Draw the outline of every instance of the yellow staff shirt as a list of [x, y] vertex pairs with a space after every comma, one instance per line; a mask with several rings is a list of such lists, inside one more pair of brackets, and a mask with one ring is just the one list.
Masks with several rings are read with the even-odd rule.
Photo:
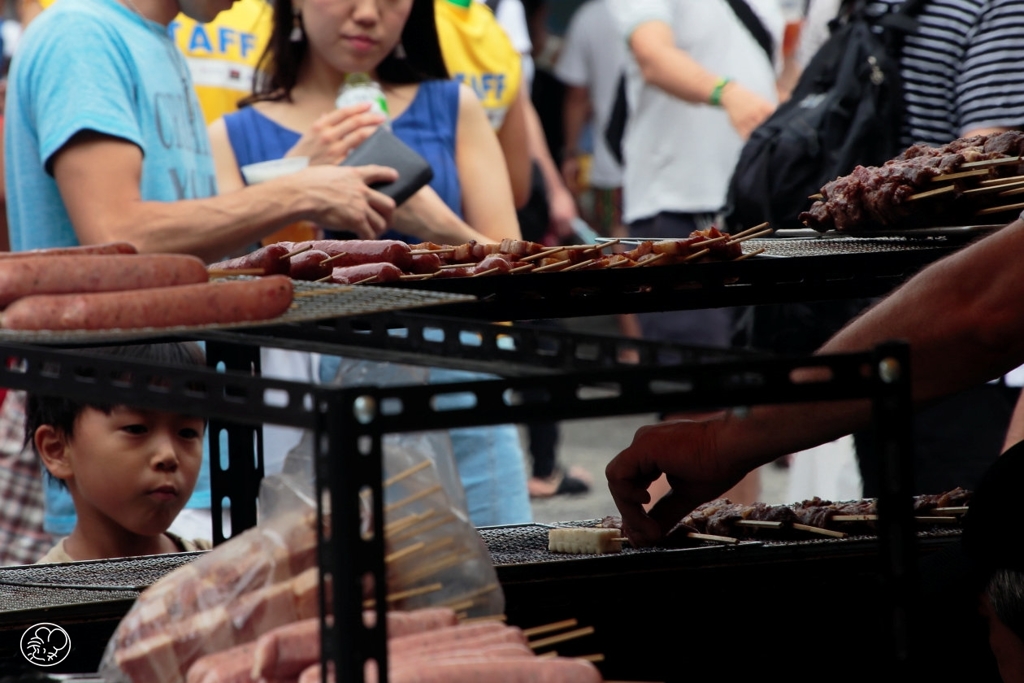
[[522, 66], [521, 57], [487, 6], [474, 0], [435, 0], [436, 23], [444, 60], [450, 74], [472, 88], [482, 103], [495, 130], [500, 129], [506, 114], [518, 94], [522, 79]]

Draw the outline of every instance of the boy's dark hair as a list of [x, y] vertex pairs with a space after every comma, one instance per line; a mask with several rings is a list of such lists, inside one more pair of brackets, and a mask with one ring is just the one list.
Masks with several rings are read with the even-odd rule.
[[[26, 398], [25, 442], [35, 449], [34, 434], [41, 425], [50, 425], [69, 438], [73, 437], [74, 423], [85, 408], [93, 408], [109, 415], [117, 404], [98, 402], [83, 402], [60, 396], [38, 395], [29, 393]], [[77, 350], [83, 355], [110, 356], [171, 366], [206, 366], [204, 350], [196, 342], [149, 344], [87, 348]], [[59, 484], [64, 487], [64, 481], [58, 480]]]

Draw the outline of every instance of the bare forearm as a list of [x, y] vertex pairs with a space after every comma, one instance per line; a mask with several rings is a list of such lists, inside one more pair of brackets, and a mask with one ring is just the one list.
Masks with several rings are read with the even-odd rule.
[[426, 187], [417, 193], [395, 213], [395, 228], [400, 232], [416, 237], [421, 240], [440, 244], [459, 245], [473, 240], [483, 243], [490, 243], [495, 241], [475, 230], [449, 209], [430, 187]]
[[675, 46], [674, 37], [670, 27], [660, 22], [650, 22], [637, 27], [630, 39], [630, 46], [636, 58], [645, 82], [664, 91], [669, 94], [690, 103], [707, 103], [721, 75], [710, 72], [688, 54]]
[[266, 184], [211, 198], [170, 203], [141, 201], [135, 202], [117, 218], [101, 220], [75, 227], [83, 244], [125, 240], [132, 243], [142, 252], [171, 252], [192, 254], [210, 262], [247, 247], [280, 228], [307, 217], [301, 193], [274, 191]]

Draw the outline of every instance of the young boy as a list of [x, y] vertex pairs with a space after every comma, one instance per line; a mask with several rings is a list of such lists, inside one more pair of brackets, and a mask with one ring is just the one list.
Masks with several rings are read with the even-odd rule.
[[[197, 417], [116, 405], [77, 402], [66, 398], [29, 395], [27, 408], [26, 439], [31, 441], [48, 472], [70, 491], [77, 517], [74, 530], [38, 562], [49, 563], [147, 555], [209, 549], [209, 541], [187, 541], [167, 531], [192, 494], [202, 463], [205, 420]], [[194, 343], [175, 343], [102, 348], [93, 352], [168, 365], [205, 366], [202, 349]]]

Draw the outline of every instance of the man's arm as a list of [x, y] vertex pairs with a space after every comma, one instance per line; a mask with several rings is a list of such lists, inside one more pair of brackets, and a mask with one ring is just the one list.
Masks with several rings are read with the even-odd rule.
[[[1024, 274], [1015, 257], [1024, 250], [1024, 223], [1019, 219], [997, 233], [925, 269], [897, 291], [839, 332], [818, 351], [822, 354], [866, 351], [889, 339], [907, 340], [911, 345], [912, 386], [915, 403], [927, 402], [1001, 375], [1024, 362], [1024, 312], [1019, 294], [1024, 286]], [[832, 440], [869, 424], [870, 404], [867, 400], [756, 407], [744, 419], [731, 415], [721, 420], [698, 423], [676, 421], [639, 430], [632, 445], [612, 460], [606, 471], [611, 490], [630, 534], [642, 543], [653, 541], [695, 506], [722, 494], [747, 472], [778, 457]], [[674, 491], [647, 514], [640, 507], [647, 502], [646, 486], [665, 472]]]
[[499, 142], [501, 146], [512, 187], [514, 203], [517, 209], [524, 207], [529, 200], [531, 192], [532, 168], [528, 138], [527, 109], [529, 102], [528, 94], [521, 88], [507, 113], [501, 127], [497, 132]]
[[539, 167], [544, 180], [548, 200], [550, 221], [558, 237], [567, 237], [572, 234], [572, 222], [578, 215], [574, 199], [564, 183], [560, 171], [555, 163], [548, 147], [540, 119], [532, 102], [527, 101], [525, 110], [527, 118], [528, 141], [531, 156]]
[[140, 251], [189, 253], [211, 261], [252, 244], [265, 236], [295, 221], [309, 220], [372, 239], [385, 229], [394, 208], [393, 200], [369, 188], [372, 183], [394, 181], [395, 171], [380, 167], [346, 168], [330, 166], [312, 167], [292, 175], [211, 198], [170, 202], [142, 201], [139, 189], [142, 169], [142, 152], [137, 146], [119, 138], [86, 132], [77, 135], [52, 157], [53, 174], [79, 240], [84, 244], [124, 240], [134, 243]]
[[[730, 74], [714, 74], [706, 69], [686, 52], [676, 46], [671, 27], [662, 21], [648, 21], [637, 26], [629, 37], [628, 44], [636, 59], [645, 81], [673, 96], [693, 104], [706, 104], [710, 102], [712, 94], [722, 78], [726, 78]], [[720, 102], [737, 132], [744, 139], [776, 109], [773, 104], [734, 81], [730, 81], [722, 90]]]
[[[562, 175], [568, 189], [574, 194], [578, 194], [580, 190], [578, 181], [579, 171], [579, 165], [577, 145], [580, 139], [585, 125], [592, 115], [592, 111], [588, 88], [568, 85], [566, 89], [563, 107], [563, 122], [564, 138], [567, 149], [563, 152], [562, 167]], [[595, 131], [595, 135], [603, 135], [603, 131]]]

